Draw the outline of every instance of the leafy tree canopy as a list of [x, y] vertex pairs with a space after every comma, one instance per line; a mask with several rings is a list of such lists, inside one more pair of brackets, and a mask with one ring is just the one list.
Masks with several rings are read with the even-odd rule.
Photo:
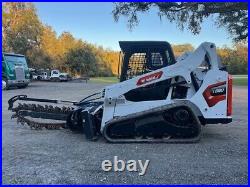
[[15, 51], [17, 53], [26, 54], [28, 50], [38, 46], [40, 41], [40, 36], [42, 25], [40, 21], [37, 16], [36, 11], [32, 3], [14, 3], [3, 3], [2, 22], [2, 30], [3, 34], [2, 41], [3, 45], [6, 49]]
[[120, 3], [115, 3], [113, 14], [115, 21], [119, 20], [120, 16], [124, 16], [128, 18], [128, 25], [130, 29], [131, 29], [139, 23], [138, 13], [143, 13], [148, 12], [150, 8], [154, 7], [158, 8], [158, 14], [161, 20], [164, 17], [171, 22], [176, 23], [178, 27], [182, 30], [185, 28], [189, 29], [193, 34], [199, 34], [201, 27], [201, 23], [207, 18], [212, 15], [215, 15], [216, 23], [217, 27], [225, 27], [232, 36], [235, 42], [242, 41], [246, 41], [248, 37], [248, 3], [246, 2], [206, 2], [152, 2], [124, 2]]

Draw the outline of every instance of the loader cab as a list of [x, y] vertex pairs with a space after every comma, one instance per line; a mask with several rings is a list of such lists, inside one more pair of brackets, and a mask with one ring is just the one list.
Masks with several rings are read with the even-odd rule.
[[171, 46], [168, 42], [160, 41], [120, 41], [119, 44], [121, 48], [122, 52], [120, 56], [121, 65], [122, 66], [118, 68], [121, 70], [120, 78], [120, 82], [124, 81], [143, 74], [148, 73], [155, 70], [171, 65], [175, 63], [175, 59]]

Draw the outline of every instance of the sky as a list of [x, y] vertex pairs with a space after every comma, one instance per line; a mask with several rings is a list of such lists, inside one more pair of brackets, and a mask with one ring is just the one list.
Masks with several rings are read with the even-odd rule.
[[119, 22], [115, 22], [112, 15], [112, 11], [114, 7], [114, 3], [87, 2], [73, 2], [68, 3], [56, 2], [53, 3], [49, 2], [41, 2], [37, 3], [34, 3], [40, 20], [45, 24], [52, 26], [58, 35], [65, 31], [70, 32], [74, 37], [108, 48], [115, 50], [119, 50], [119, 46], [118, 41], [131, 40], [148, 40], [167, 41], [171, 44], [178, 44], [189, 43], [196, 47], [204, 41], [213, 42], [218, 46], [221, 47], [225, 45], [232, 46], [232, 39], [226, 30], [222, 28], [218, 28], [214, 23], [214, 18], [212, 17], [205, 21], [202, 25], [202, 29], [199, 35], [193, 35], [189, 30], [180, 31], [177, 27], [175, 23], [171, 23], [164, 19], [160, 20], [157, 14], [157, 9], [151, 9], [149, 13], [140, 14], [140, 23], [131, 32], [127, 26], [127, 19], [124, 17], [120, 17]]

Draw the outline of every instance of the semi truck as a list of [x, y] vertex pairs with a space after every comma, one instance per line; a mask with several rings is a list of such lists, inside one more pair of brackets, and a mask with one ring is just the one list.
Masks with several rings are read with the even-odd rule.
[[13, 86], [17, 86], [19, 88], [23, 88], [27, 87], [30, 82], [30, 75], [28, 67], [25, 56], [20, 54], [8, 53], [4, 53], [6, 52], [2, 53], [2, 79], [5, 83], [6, 84], [5, 89], [8, 89]]

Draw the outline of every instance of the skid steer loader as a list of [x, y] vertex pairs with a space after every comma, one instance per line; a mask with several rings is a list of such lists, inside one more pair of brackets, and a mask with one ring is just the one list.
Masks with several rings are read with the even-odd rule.
[[[117, 143], [124, 142], [155, 142], [178, 143], [186, 143], [197, 142], [200, 138], [202, 126], [206, 124], [219, 123], [230, 123], [232, 120], [232, 79], [220, 62], [216, 53], [216, 49], [215, 44], [206, 42], [201, 44], [195, 51], [187, 53], [181, 56], [176, 60], [169, 43], [158, 41], [121, 41], [119, 43], [122, 51], [120, 60], [121, 64], [120, 82], [106, 87], [99, 92], [91, 95], [77, 102], [34, 98], [30, 98], [25, 95], [17, 95], [9, 100], [9, 109], [14, 112], [13, 117], [17, 119], [21, 124], [28, 124], [31, 128], [40, 129], [44, 128], [49, 129], [69, 128], [73, 131], [78, 131], [84, 133], [88, 139], [94, 140], [101, 135], [109, 142]], [[30, 102], [47, 103], [52, 103], [49, 105], [29, 104]], [[17, 100], [22, 101], [18, 105], [14, 106]], [[62, 108], [58, 107], [59, 104], [66, 104]]]

